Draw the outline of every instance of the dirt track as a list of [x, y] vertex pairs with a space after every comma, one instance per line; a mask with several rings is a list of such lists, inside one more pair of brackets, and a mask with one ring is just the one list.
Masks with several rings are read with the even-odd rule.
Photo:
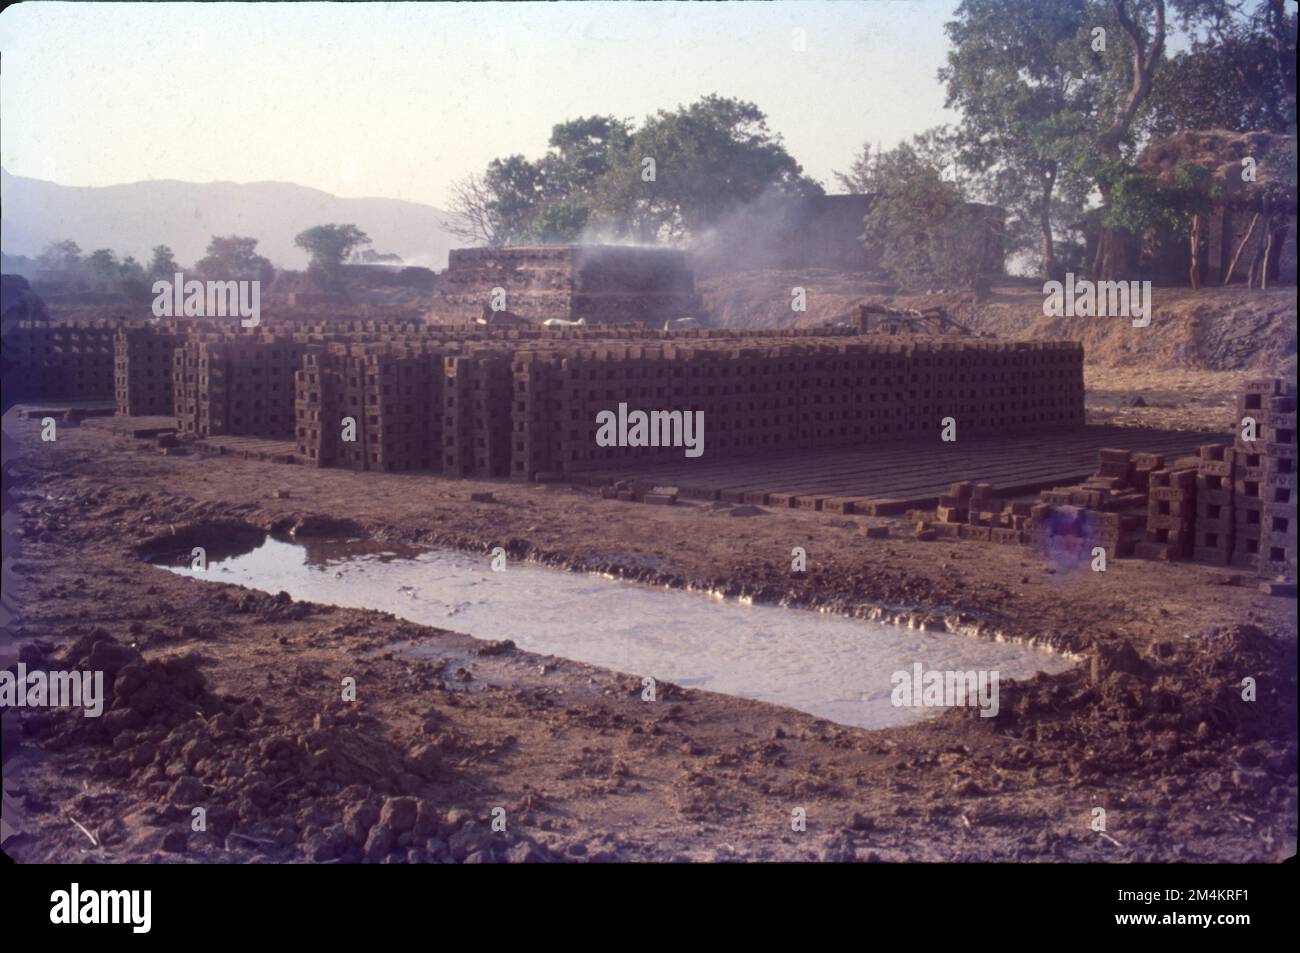
[[[1120, 560], [1106, 573], [1054, 571], [1028, 548], [911, 540], [898, 522], [892, 539], [867, 539], [860, 521], [790, 511], [740, 518], [701, 507], [622, 504], [563, 487], [325, 471], [223, 458], [167, 456], [90, 428], [64, 428], [55, 444], [40, 444], [36, 423], [5, 423], [23, 447], [15, 467], [23, 543], [4, 580], [30, 667], [105, 667], [121, 689], [103, 719], [28, 711], [6, 717], [5, 782], [27, 819], [6, 849], [20, 860], [588, 860], [765, 859], [878, 860], [1275, 861], [1296, 851], [1296, 604], [1227, 583], [1226, 570]], [[1040, 638], [1089, 657], [1069, 673], [1003, 689], [1000, 716], [991, 720], [954, 713], [916, 727], [869, 733], [754, 702], [661, 686], [658, 702], [642, 702], [638, 680], [368, 613], [310, 605], [161, 573], [138, 558], [151, 541], [202, 538], [212, 546], [242, 525], [304, 534], [343, 529], [390, 541], [450, 545], [484, 553], [501, 544], [514, 556], [804, 605], [883, 606], [954, 615], [1011, 637]], [[415, 663], [382, 647], [412, 637], [439, 647], [440, 660]], [[788, 574], [791, 546], [807, 548], [807, 576]], [[357, 678], [359, 702], [338, 702], [340, 678]], [[208, 832], [189, 833], [193, 805], [208, 808]], [[1242, 702], [1240, 680], [1255, 677], [1259, 699]], [[489, 829], [495, 807], [506, 809], [507, 831]], [[806, 810], [807, 832], [791, 831], [792, 810]], [[1106, 836], [1091, 829], [1096, 807], [1106, 809]], [[21, 746], [11, 758], [10, 718], [21, 731]], [[469, 503], [473, 491], [492, 491], [496, 503]]]

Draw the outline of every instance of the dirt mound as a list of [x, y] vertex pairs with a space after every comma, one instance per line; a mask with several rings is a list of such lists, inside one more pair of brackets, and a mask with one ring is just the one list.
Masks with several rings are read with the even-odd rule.
[[40, 643], [25, 647], [22, 659], [29, 667], [104, 672], [105, 697], [103, 717], [86, 717], [80, 709], [23, 710], [20, 728], [26, 742], [86, 764], [92, 777], [125, 781], [125, 789], [143, 794], [132, 806], [91, 793], [75, 798], [70, 812], [100, 847], [123, 848], [132, 854], [193, 855], [196, 859], [246, 861], [261, 853], [266, 859], [357, 862], [533, 862], [553, 859], [547, 847], [515, 834], [491, 830], [491, 817], [476, 818], [418, 795], [431, 783], [448, 781], [446, 755], [463, 749], [464, 741], [442, 729], [438, 711], [426, 713], [426, 735], [403, 749], [388, 739], [373, 719], [349, 704], [319, 711], [307, 725], [287, 725], [264, 713], [260, 699], [216, 694], [201, 671], [199, 655], [149, 659], [99, 627], [57, 655]]
[[[712, 323], [720, 327], [742, 329], [812, 327], [855, 312], [859, 304], [870, 302], [901, 308], [939, 307], [976, 333], [1014, 340], [1076, 340], [1084, 343], [1086, 363], [1092, 367], [1139, 368], [1145, 371], [1177, 370], [1246, 371], [1285, 376], [1295, 373], [1297, 347], [1294, 286], [1259, 291], [1245, 288], [1153, 288], [1150, 327], [1134, 328], [1128, 318], [1045, 317], [1041, 281], [1007, 278], [978, 303], [971, 293], [939, 289], [927, 294], [899, 294], [878, 280], [852, 273], [813, 270], [752, 272], [710, 276], [699, 283]], [[797, 313], [790, 308], [794, 288], [806, 289], [807, 311]]]
[[[1180, 791], [1185, 779], [1202, 775], [1210, 796], [1228, 805], [1266, 796], [1281, 804], [1294, 797], [1298, 753], [1293, 731], [1297, 713], [1295, 645], [1249, 624], [1208, 632], [1205, 638], [1179, 643], [1156, 642], [1147, 656], [1120, 640], [1102, 642], [1093, 647], [1090, 663], [1054, 680], [1044, 677], [1005, 686], [995, 728], [1019, 736], [1029, 745], [1013, 748], [1010, 758], [1023, 760], [1025, 766], [1063, 761], [1074, 778], [1087, 783], [1123, 773], [1150, 781], [1167, 794]], [[1289, 673], [1290, 679], [1281, 681], [1260, 673]], [[1218, 767], [1206, 775], [1207, 764]]]

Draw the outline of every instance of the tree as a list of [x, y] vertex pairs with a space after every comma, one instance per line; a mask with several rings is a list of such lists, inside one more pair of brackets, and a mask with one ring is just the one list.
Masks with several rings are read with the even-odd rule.
[[780, 135], [769, 131], [765, 114], [753, 103], [712, 94], [672, 112], [662, 110], [645, 120], [628, 149], [620, 155], [598, 185], [597, 217], [613, 230], [644, 240], [698, 234], [719, 221], [722, 217], [772, 191], [795, 195], [822, 195], [822, 186], [805, 176], [799, 163], [786, 151]]
[[82, 256], [80, 248], [75, 241], [67, 240], [50, 243], [37, 258], [38, 266], [43, 269], [69, 271], [76, 271], [81, 264]]
[[85, 258], [85, 266], [89, 276], [95, 287], [100, 291], [116, 290], [121, 277], [121, 266], [113, 250], [106, 248], [102, 248], [94, 251]]
[[299, 233], [294, 240], [295, 246], [308, 251], [311, 257], [309, 270], [331, 284], [338, 280], [342, 263], [356, 249], [371, 243], [371, 239], [354, 224], [326, 224], [312, 227]]
[[941, 129], [927, 132], [889, 151], [877, 151], [866, 165], [859, 166], [858, 179], [869, 185], [873, 199], [865, 220], [864, 242], [886, 273], [901, 286], [912, 290], [936, 286], [978, 289], [993, 267], [989, 250], [1001, 246], [1001, 236], [990, 210], [970, 204], [971, 192], [951, 171], [954, 164], [946, 146], [953, 138]]
[[1019, 238], [1036, 229], [1039, 241], [1039, 262], [1043, 278], [1059, 277], [1053, 219], [1059, 204], [1072, 213], [1081, 214], [1089, 183], [1075, 168], [1074, 161], [1088, 129], [1087, 119], [1095, 93], [1095, 83], [1088, 81], [1078, 51], [1086, 48], [1079, 41], [1086, 28], [1087, 0], [1057, 0], [1051, 3], [1025, 3], [1018, 0], [963, 0], [945, 28], [952, 45], [939, 77], [946, 84], [947, 108], [957, 107], [962, 113], [960, 148], [964, 165], [989, 174], [990, 199], [1011, 212], [1010, 234]]
[[231, 235], [227, 237], [214, 236], [207, 247], [205, 257], [196, 262], [195, 269], [206, 278], [218, 280], [258, 280], [269, 283], [273, 279], [275, 270], [268, 259], [256, 253], [257, 239], [249, 237]]
[[502, 243], [496, 239], [496, 226], [491, 207], [493, 196], [483, 178], [472, 173], [452, 183], [449, 194], [449, 207], [453, 217], [443, 221], [443, 227], [457, 237], [473, 245], [494, 246]]
[[156, 245], [152, 250], [152, 257], [146, 271], [149, 278], [154, 279], [164, 279], [171, 280], [175, 274], [181, 271], [180, 267], [175, 260], [172, 250], [167, 245]]
[[1146, 135], [1159, 139], [1185, 129], [1222, 129], [1239, 132], [1260, 130], [1285, 131], [1295, 126], [1296, 16], [1287, 14], [1280, 0], [1265, 0], [1251, 15], [1219, 17], [1185, 49], [1172, 56], [1157, 74], [1144, 114], [1140, 117]]

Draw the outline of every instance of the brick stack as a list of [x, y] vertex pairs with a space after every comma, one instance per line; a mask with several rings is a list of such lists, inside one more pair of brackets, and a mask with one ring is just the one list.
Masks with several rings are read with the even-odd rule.
[[173, 376], [174, 352], [184, 341], [184, 334], [145, 327], [121, 327], [115, 336], [114, 369], [116, 412], [120, 415], [135, 416], [170, 416], [176, 412]]
[[1294, 583], [1297, 577], [1297, 422], [1295, 386], [1277, 380], [1275, 393], [1268, 397], [1265, 413], [1259, 423], [1258, 435], [1263, 441], [1261, 495], [1263, 503], [1259, 552], [1259, 575], [1264, 579]]
[[120, 323], [105, 321], [54, 323], [21, 321], [6, 326], [3, 342], [4, 358], [13, 365], [6, 372], [4, 381], [5, 393], [9, 399], [113, 400], [115, 396], [114, 367], [114, 339]]
[[1193, 558], [1197, 561], [1215, 565], [1227, 565], [1232, 558], [1235, 527], [1234, 508], [1235, 451], [1231, 445], [1213, 444], [1200, 447], [1196, 481], [1196, 518], [1194, 530]]
[[1134, 553], [1141, 558], [1175, 560], [1188, 558], [1192, 552], [1196, 511], [1196, 487], [1197, 467], [1194, 461], [1189, 465], [1176, 462], [1173, 468], [1151, 472], [1148, 499], [1148, 511], [1145, 538], [1134, 546]]

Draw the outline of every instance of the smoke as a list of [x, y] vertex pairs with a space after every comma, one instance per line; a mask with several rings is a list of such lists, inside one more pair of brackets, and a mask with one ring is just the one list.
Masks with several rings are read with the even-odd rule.
[[791, 242], [801, 242], [810, 226], [810, 217], [807, 201], [770, 185], [757, 199], [726, 214], [710, 228], [693, 237], [688, 247], [700, 272], [746, 271], [780, 267], [790, 258]]

